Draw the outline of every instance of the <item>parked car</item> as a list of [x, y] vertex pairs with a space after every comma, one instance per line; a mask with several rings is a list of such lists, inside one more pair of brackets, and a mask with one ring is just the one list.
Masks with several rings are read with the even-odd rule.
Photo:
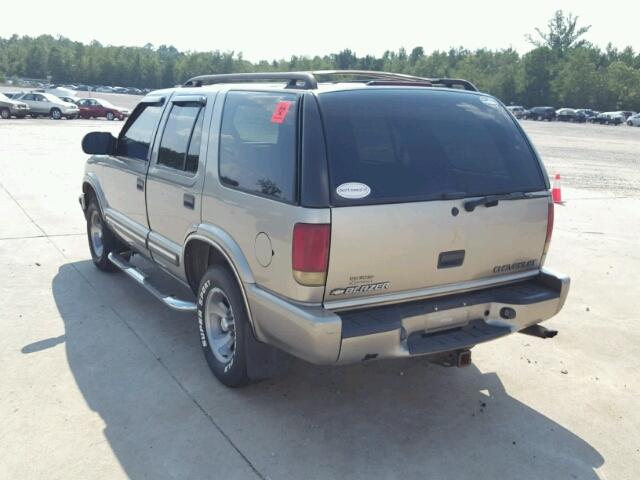
[[583, 112], [569, 108], [563, 108], [556, 111], [556, 119], [559, 121], [577, 123], [584, 123], [588, 120], [586, 116]]
[[604, 112], [599, 114], [595, 117], [589, 120], [592, 123], [611, 125], [618, 125], [623, 124], [625, 120], [623, 115], [619, 112]]
[[63, 101], [54, 95], [46, 93], [34, 92], [28, 92], [22, 94], [16, 99], [27, 104], [30, 108], [30, 114], [32, 117], [43, 116], [49, 116], [54, 119], [62, 119], [60, 118], [74, 119], [78, 117], [79, 111], [77, 105]]
[[113, 87], [113, 92], [116, 93], [122, 94], [126, 94], [128, 93], [128, 89], [123, 87], [115, 86], [117, 87]]
[[4, 119], [8, 119], [14, 116], [20, 119], [25, 117], [29, 112], [29, 106], [25, 103], [21, 101], [15, 100], [11, 98], [0, 92], [0, 118]]
[[575, 111], [584, 115], [588, 121], [592, 118], [598, 115], [600, 112], [590, 109], [578, 109]]
[[58, 98], [59, 98], [65, 102], [70, 103], [76, 104], [76, 106], [79, 100], [80, 102], [80, 98], [76, 97], [70, 97], [62, 96], [58, 96]]
[[534, 107], [530, 109], [529, 119], [530, 118], [533, 120], [545, 120], [550, 121], [555, 120], [556, 116], [556, 110], [552, 107]]
[[[116, 138], [109, 132], [91, 132], [81, 142], [88, 158], [80, 197], [93, 263], [102, 270], [121, 270], [171, 308], [193, 312], [198, 324], [198, 340], [212, 372], [227, 386], [239, 386], [269, 373], [279, 349], [316, 364], [349, 364], [377, 359], [426, 355], [433, 360], [461, 366], [470, 364], [472, 346], [518, 331], [547, 339], [557, 333], [538, 324], [561, 310], [569, 289], [569, 278], [543, 269], [553, 226], [553, 205], [543, 164], [515, 120], [494, 97], [480, 93], [466, 80], [412, 78], [425, 87], [408, 86], [407, 77], [384, 72], [324, 72], [322, 78], [336, 81], [323, 85], [312, 72], [216, 75], [192, 78], [183, 87], [153, 92], [140, 101]], [[180, 298], [163, 292], [129, 257], [141, 255], [190, 288], [194, 295]]]
[[86, 98], [78, 101], [78, 105], [80, 110], [80, 117], [85, 118], [99, 118], [103, 117], [109, 120], [115, 120], [113, 119], [123, 120], [129, 116], [129, 110], [125, 108], [116, 106], [104, 99], [90, 98]]
[[616, 113], [618, 113], [621, 114], [624, 118], [626, 120], [632, 116], [636, 114], [636, 112], [632, 111], [620, 111]]
[[23, 93], [24, 92], [4, 92], [3, 94], [7, 97], [11, 99], [15, 98]]
[[518, 119], [526, 119], [528, 118], [530, 114], [529, 110], [528, 110], [521, 106], [508, 106], [507, 109]]
[[94, 91], [96, 92], [103, 93], [113, 93], [114, 91], [112, 87], [104, 86], [98, 86], [100, 87], [96, 87]]
[[42, 91], [46, 93], [54, 95], [60, 98], [64, 97], [68, 98], [72, 98], [76, 96], [73, 90], [65, 87], [59, 86], [55, 86], [55, 87], [37, 91]]
[[635, 114], [627, 119], [627, 125], [631, 126], [635, 126], [640, 127], [640, 114]]

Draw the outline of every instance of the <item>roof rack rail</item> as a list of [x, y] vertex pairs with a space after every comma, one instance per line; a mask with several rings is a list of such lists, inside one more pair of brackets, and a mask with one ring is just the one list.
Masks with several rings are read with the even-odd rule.
[[287, 81], [287, 88], [317, 89], [317, 82], [312, 73], [308, 72], [260, 72], [258, 73], [237, 73], [227, 74], [205, 75], [194, 77], [184, 83], [183, 87], [199, 87], [204, 85], [208, 85], [224, 83], [246, 83], [258, 81]]
[[321, 71], [297, 72], [269, 72], [205, 75], [193, 77], [184, 83], [183, 87], [199, 87], [205, 85], [228, 83], [247, 83], [259, 81], [285, 81], [288, 88], [296, 88], [309, 90], [318, 88], [318, 83], [324, 77], [328, 80], [337, 77], [351, 77], [350, 82], [363, 82], [369, 85], [395, 85], [418, 86], [433, 86], [449, 88], [461, 88], [471, 91], [477, 91], [476, 87], [469, 81], [461, 79], [439, 78], [434, 79], [396, 73], [378, 71], [356, 70], [325, 70]]
[[465, 90], [474, 91], [478, 91], [477, 87], [469, 81], [463, 79], [441, 78], [435, 79], [428, 79], [434, 86], [442, 86], [446, 88], [457, 88], [461, 87]]

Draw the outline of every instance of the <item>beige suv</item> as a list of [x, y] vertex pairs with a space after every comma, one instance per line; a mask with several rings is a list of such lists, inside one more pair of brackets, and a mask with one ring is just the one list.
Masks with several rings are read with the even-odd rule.
[[[463, 80], [421, 78], [381, 72], [327, 71], [198, 76], [180, 88], [150, 92], [135, 109], [117, 137], [97, 131], [84, 137], [83, 148], [89, 155], [80, 200], [85, 215], [92, 259], [101, 270], [122, 270], [173, 309], [196, 313], [200, 343], [212, 372], [226, 385], [239, 386], [276, 371], [284, 352], [317, 364], [345, 364], [376, 359], [425, 355], [441, 364], [468, 365], [472, 346], [519, 331], [547, 339], [557, 332], [537, 325], [560, 311], [569, 290], [569, 279], [543, 268], [553, 226], [553, 205], [543, 164], [519, 124], [500, 102]], [[192, 291], [193, 298], [168, 295], [153, 284], [135, 256], [145, 257]]]

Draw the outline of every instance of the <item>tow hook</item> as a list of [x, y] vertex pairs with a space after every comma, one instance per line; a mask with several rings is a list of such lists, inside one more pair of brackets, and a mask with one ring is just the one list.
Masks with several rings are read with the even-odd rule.
[[521, 333], [537, 337], [544, 339], [551, 338], [555, 337], [558, 333], [558, 330], [547, 329], [546, 327], [536, 324], [537, 325], [532, 325], [521, 330], [518, 332]]

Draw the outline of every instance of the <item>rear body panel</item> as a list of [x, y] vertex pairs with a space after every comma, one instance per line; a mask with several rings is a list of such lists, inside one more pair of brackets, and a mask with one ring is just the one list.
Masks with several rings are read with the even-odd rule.
[[[326, 304], [351, 298], [361, 298], [375, 301], [375, 297], [396, 292], [413, 291], [441, 285], [452, 285], [482, 279], [495, 279], [497, 283], [506, 275], [539, 269], [546, 235], [548, 201], [545, 197], [513, 201], [502, 201], [493, 207], [480, 206], [472, 212], [465, 211], [461, 200], [332, 208], [332, 228], [331, 249], [325, 299]], [[446, 252], [461, 252], [454, 267], [440, 260]], [[457, 209], [459, 213], [453, 216], [452, 209]]]

